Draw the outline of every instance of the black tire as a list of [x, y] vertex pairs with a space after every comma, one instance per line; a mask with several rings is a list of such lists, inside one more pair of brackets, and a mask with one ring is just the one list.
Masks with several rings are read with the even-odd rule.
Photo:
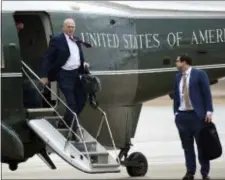
[[127, 159], [128, 163], [131, 162], [135, 162], [140, 164], [140, 166], [138, 167], [134, 166], [136, 167], [128, 166], [126, 167], [128, 174], [132, 177], [136, 177], [145, 176], [146, 172], [147, 174], [148, 168], [148, 162], [146, 158], [142, 153], [138, 152], [133, 152], [135, 153], [130, 154], [128, 158]]
[[9, 168], [12, 172], [13, 171], [17, 170], [18, 166], [18, 164], [16, 163], [11, 163], [10, 165], [9, 163]]

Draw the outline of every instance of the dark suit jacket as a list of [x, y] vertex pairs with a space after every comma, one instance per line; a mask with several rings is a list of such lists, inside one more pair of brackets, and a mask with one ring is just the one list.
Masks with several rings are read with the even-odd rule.
[[[190, 98], [195, 112], [196, 112], [200, 119], [204, 119], [207, 112], [208, 111], [209, 111], [213, 112], [212, 97], [210, 89], [210, 85], [207, 74], [204, 71], [192, 68], [190, 76], [189, 87]], [[179, 85], [180, 81], [182, 78], [182, 73], [180, 72], [179, 71], [176, 75], [176, 77], [174, 87], [174, 113], [176, 113], [177, 112], [180, 105], [180, 100]]]
[[[61, 67], [65, 64], [68, 59], [70, 55], [70, 53], [67, 41], [65, 36], [64, 33], [60, 33], [62, 34], [52, 37], [49, 44], [49, 48], [47, 50], [44, 54], [42, 58], [42, 62], [40, 75], [41, 79], [43, 77], [49, 77], [47, 78], [51, 81], [55, 81], [58, 73], [60, 72]], [[79, 69], [80, 74], [83, 74], [84, 72], [84, 57], [80, 42], [81, 42], [78, 38], [74, 36], [74, 40], [75, 39], [78, 46], [80, 55], [81, 65]]]

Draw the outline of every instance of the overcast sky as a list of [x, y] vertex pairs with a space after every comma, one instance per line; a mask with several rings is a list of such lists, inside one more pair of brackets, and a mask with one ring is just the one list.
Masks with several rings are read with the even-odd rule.
[[[183, 10], [187, 9], [202, 10], [220, 10], [225, 11], [225, 1], [110, 1], [119, 4], [124, 4], [133, 7], [138, 8], [165, 9], [169, 8], [170, 9], [179, 9]], [[92, 11], [103, 12], [110, 7], [100, 7], [96, 8], [95, 6], [96, 2], [98, 4], [105, 3], [102, 1], [103, 2], [85, 1], [81, 2], [81, 1], [73, 1], [68, 2], [64, 1], [42, 1], [38, 2], [38, 4], [33, 5], [35, 1], [23, 1], [18, 3], [18, 1], [3, 1], [2, 3], [3, 9], [17, 9], [20, 7], [35, 8], [42, 8], [44, 7], [49, 10], [52, 9], [60, 8], [60, 7], [64, 9], [71, 9], [71, 6], [75, 6], [79, 7], [81, 11]], [[108, 10], [111, 11], [115, 11], [112, 9]]]

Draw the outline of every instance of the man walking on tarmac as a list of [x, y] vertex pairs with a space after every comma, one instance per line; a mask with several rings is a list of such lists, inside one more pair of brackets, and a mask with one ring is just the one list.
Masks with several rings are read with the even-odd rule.
[[187, 172], [183, 178], [183, 180], [193, 180], [196, 172], [196, 157], [194, 147], [194, 138], [196, 141], [198, 152], [198, 157], [201, 167], [201, 171], [202, 179], [207, 180], [209, 179], [210, 164], [209, 160], [205, 159], [203, 156], [202, 149], [199, 143], [199, 134], [200, 130], [204, 127], [204, 122], [212, 122], [212, 113], [213, 111], [212, 98], [209, 81], [207, 75], [204, 71], [196, 69], [191, 67], [192, 60], [189, 56], [185, 55], [180, 55], [176, 61], [176, 65], [179, 71], [176, 76], [175, 84], [174, 89], [174, 107], [175, 121], [180, 137], [184, 151], [185, 156], [186, 168]]

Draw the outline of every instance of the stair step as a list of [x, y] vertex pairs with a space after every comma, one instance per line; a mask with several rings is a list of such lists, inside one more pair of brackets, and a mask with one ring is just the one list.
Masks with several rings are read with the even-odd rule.
[[101, 152], [93, 151], [89, 151], [91, 152], [86, 153], [88, 152], [82, 152], [83, 155], [88, 155], [89, 154], [91, 156], [107, 156], [110, 154], [107, 152]]
[[43, 117], [44, 119], [49, 120], [58, 120], [62, 118], [63, 120], [63, 116], [47, 116]]
[[91, 159], [92, 163], [105, 164], [109, 163], [108, 162], [108, 158], [109, 154], [108, 152], [101, 152], [93, 151], [95, 152], [90, 152], [86, 153], [88, 152], [83, 152], [82, 154], [87, 157], [88, 157], [88, 153]]
[[[57, 129], [60, 133], [66, 137], [67, 137], [68, 133], [69, 133], [69, 129], [65, 128], [57, 128]], [[81, 129], [84, 131], [84, 129], [82, 127]]]
[[57, 128], [57, 129], [64, 137], [68, 137], [67, 136], [69, 132], [69, 129], [63, 128], [64, 129]]
[[[58, 128], [57, 129], [66, 139], [68, 137], [69, 129], [63, 128], [64, 129]], [[73, 139], [69, 139], [72, 141], [79, 140], [77, 136], [73, 135], [75, 134], [71, 132], [72, 138]], [[85, 140], [85, 132], [83, 128], [82, 128], [84, 140]]]
[[54, 112], [54, 108], [30, 108], [26, 110], [31, 113], [34, 112]]
[[[64, 129], [66, 128], [61, 129], [57, 128], [57, 129], [66, 139], [68, 137], [69, 129]], [[74, 141], [75, 141], [77, 137], [72, 133], [71, 132], [72, 138], [69, 140]]]
[[43, 118], [45, 119], [56, 128], [58, 127], [58, 122], [64, 122], [62, 121], [63, 117], [64, 116], [44, 116]]
[[53, 108], [32, 108], [30, 109], [26, 109], [26, 110], [28, 114], [28, 118], [31, 119], [43, 118], [47, 116], [55, 116], [55, 109]]
[[[97, 147], [95, 146], [97, 146], [97, 142], [95, 141], [85, 141], [86, 146], [88, 151], [93, 151], [91, 152], [96, 151]], [[84, 152], [85, 152], [85, 147], [83, 142], [70, 141], [79, 151]]]
[[95, 168], [113, 168], [121, 166], [118, 164], [106, 164], [102, 163], [104, 164], [100, 163], [94, 163], [91, 165]]

